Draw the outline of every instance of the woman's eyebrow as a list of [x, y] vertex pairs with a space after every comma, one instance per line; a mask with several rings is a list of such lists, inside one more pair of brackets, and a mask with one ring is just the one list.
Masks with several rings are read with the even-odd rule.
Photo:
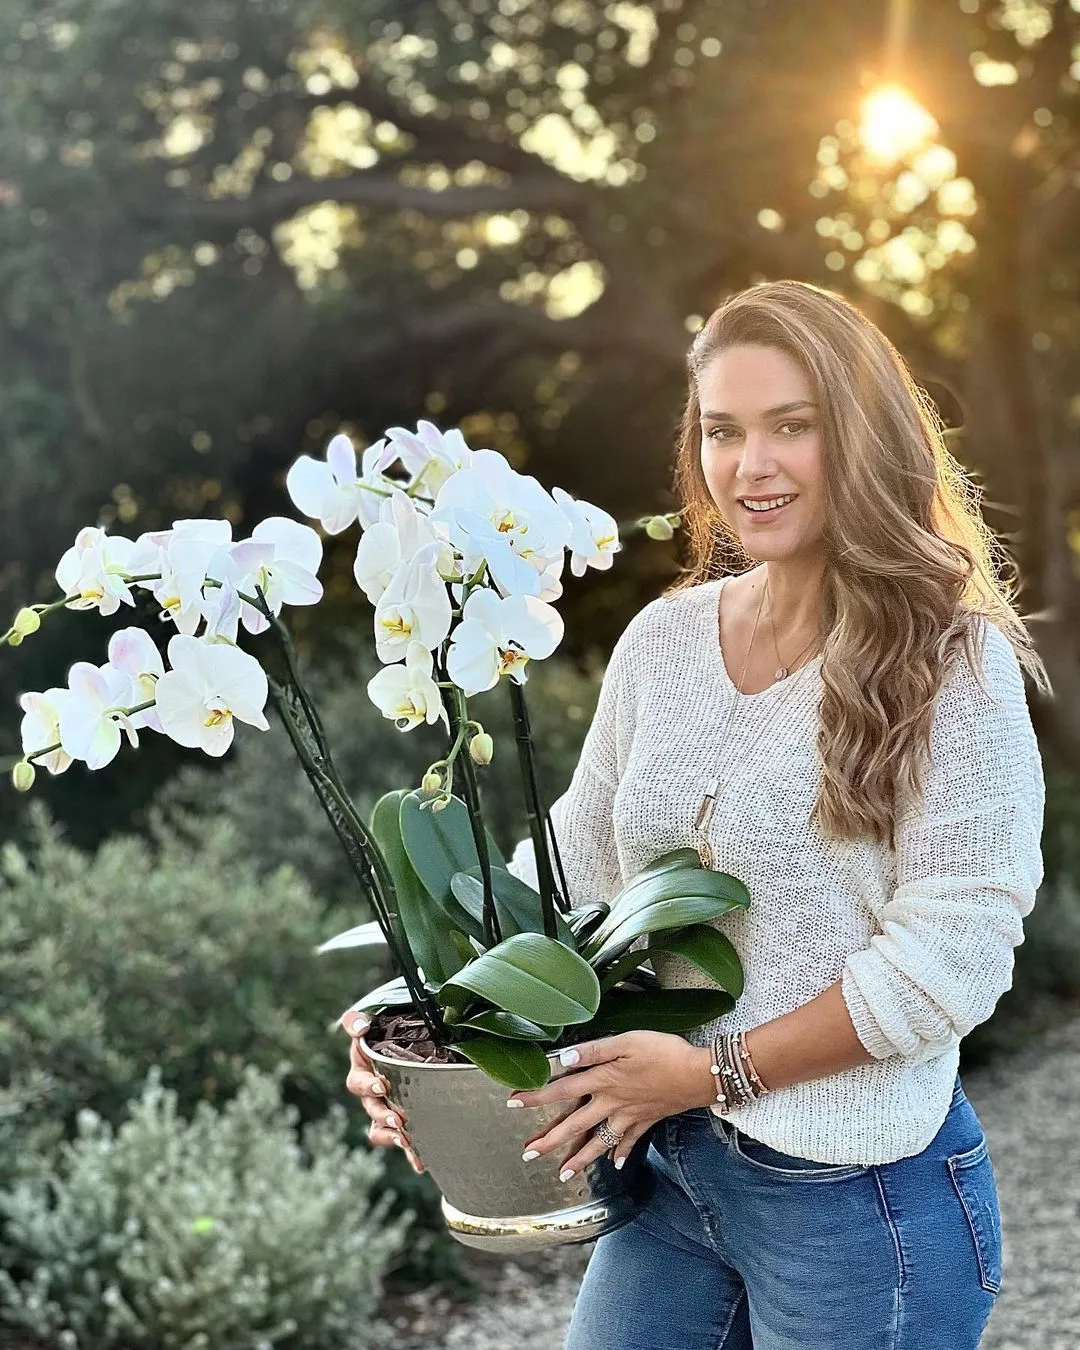
[[[764, 410], [763, 417], [769, 418], [793, 411], [802, 407], [817, 408], [817, 404], [808, 400], [799, 400], [779, 405]], [[732, 413], [703, 410], [700, 418], [721, 421], [728, 420], [733, 421], [738, 420]]]

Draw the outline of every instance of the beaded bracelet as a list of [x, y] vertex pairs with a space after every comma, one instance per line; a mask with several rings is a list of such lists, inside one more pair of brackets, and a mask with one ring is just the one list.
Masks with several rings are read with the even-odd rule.
[[716, 1079], [716, 1099], [724, 1113], [737, 1109], [769, 1092], [756, 1072], [745, 1041], [746, 1032], [736, 1033], [718, 1033], [714, 1038], [711, 1072]]

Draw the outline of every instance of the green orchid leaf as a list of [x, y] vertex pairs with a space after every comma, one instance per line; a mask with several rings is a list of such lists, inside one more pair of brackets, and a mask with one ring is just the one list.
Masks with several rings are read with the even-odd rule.
[[679, 1033], [691, 1030], [724, 1015], [734, 1007], [735, 1000], [724, 990], [670, 989], [642, 992], [626, 992], [616, 989], [604, 994], [596, 1015], [586, 1028], [590, 1035], [616, 1034], [632, 1030], [650, 1030]]
[[533, 1090], [541, 1087], [549, 1080], [551, 1063], [539, 1046], [523, 1041], [515, 1041], [477, 1034], [455, 1044], [455, 1048], [495, 1081], [515, 1091]]
[[566, 918], [567, 924], [579, 944], [587, 940], [608, 914], [611, 907], [605, 902], [592, 902], [570, 911]]
[[442, 986], [439, 998], [454, 997], [457, 990], [467, 990], [501, 1009], [543, 1026], [564, 1026], [587, 1021], [596, 1011], [601, 996], [596, 973], [583, 958], [567, 946], [539, 934], [523, 933], [506, 939], [472, 961]]
[[609, 914], [601, 927], [607, 933], [642, 907], [666, 899], [705, 895], [727, 899], [735, 906], [749, 907], [750, 896], [745, 884], [729, 874], [702, 868], [698, 865], [678, 865], [676, 855], [689, 853], [696, 857], [693, 850], [677, 850], [672, 854], [663, 856], [633, 878], [611, 901]]
[[370, 1013], [378, 1012], [391, 1007], [403, 1007], [412, 1005], [412, 999], [406, 983], [403, 977], [396, 977], [366, 994], [350, 1008], [350, 1011]]
[[427, 979], [440, 983], [464, 964], [470, 954], [462, 955], [455, 943], [453, 918], [432, 900], [410, 861], [402, 837], [400, 818], [401, 803], [409, 790], [394, 790], [383, 795], [376, 803], [371, 814], [370, 827], [384, 857], [394, 885], [397, 908], [397, 925], [415, 960]]
[[364, 924], [351, 928], [320, 944], [315, 949], [317, 954], [335, 950], [386, 945], [386, 940], [378, 921], [373, 920]]
[[715, 928], [704, 924], [697, 924], [668, 933], [654, 934], [650, 937], [649, 954], [658, 951], [670, 952], [684, 957], [736, 999], [742, 995], [744, 984], [744, 972], [737, 952], [730, 940]]
[[[466, 871], [479, 864], [467, 808], [464, 802], [454, 796], [440, 812], [421, 808], [427, 797], [418, 790], [403, 793], [400, 801], [399, 818], [402, 841], [409, 860], [424, 888], [458, 929], [483, 942], [483, 925], [464, 909], [451, 890], [455, 873]], [[505, 860], [489, 833], [487, 838], [490, 861], [493, 867], [505, 867]]]
[[459, 1024], [461, 1028], [470, 1028], [496, 1036], [512, 1039], [542, 1041], [554, 1040], [564, 1029], [560, 1026], [550, 1027], [537, 1024], [526, 1019], [504, 1011], [495, 1009], [488, 1009], [466, 1019]]
[[598, 944], [599, 930], [582, 953], [594, 967], [602, 967], [626, 951], [637, 938], [653, 933], [705, 923], [734, 908], [729, 899], [699, 895], [659, 901], [641, 908], [608, 934]]
[[695, 869], [701, 869], [700, 855], [697, 850], [691, 847], [680, 847], [660, 855], [637, 874], [633, 881], [645, 876], [656, 876], [677, 868], [688, 867]]
[[750, 896], [744, 884], [728, 874], [699, 868], [673, 867], [653, 875], [639, 874], [612, 901], [610, 913], [595, 931], [582, 951], [590, 962], [606, 963], [627, 949], [633, 939], [650, 932], [708, 921], [734, 908], [749, 906]]
[[613, 988], [622, 980], [637, 970], [640, 965], [652, 955], [650, 948], [644, 947], [626, 952], [614, 959], [609, 965], [600, 969], [595, 962], [594, 967], [597, 971], [602, 994]]
[[[496, 901], [496, 909], [503, 937], [509, 937], [521, 932], [544, 933], [540, 894], [505, 868], [492, 866], [492, 887]], [[451, 883], [454, 896], [472, 917], [482, 921], [483, 888], [481, 871], [478, 865], [454, 876]], [[573, 948], [577, 946], [572, 932], [562, 915], [556, 913], [556, 932], [558, 940]]]

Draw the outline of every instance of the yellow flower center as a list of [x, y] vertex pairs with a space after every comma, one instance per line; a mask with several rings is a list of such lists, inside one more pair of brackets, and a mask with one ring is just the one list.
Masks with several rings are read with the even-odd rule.
[[507, 675], [512, 669], [524, 667], [530, 657], [521, 648], [513, 648], [507, 649], [499, 648], [500, 668], [500, 674]]

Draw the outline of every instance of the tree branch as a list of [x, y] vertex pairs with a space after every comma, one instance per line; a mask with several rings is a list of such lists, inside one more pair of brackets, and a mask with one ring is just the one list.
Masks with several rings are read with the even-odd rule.
[[299, 178], [282, 183], [260, 183], [247, 198], [224, 198], [216, 200], [174, 198], [169, 210], [172, 218], [217, 225], [264, 227], [285, 219], [314, 203], [328, 201], [393, 210], [412, 210], [444, 218], [518, 210], [555, 213], [574, 218], [586, 211], [585, 187], [559, 175], [522, 176], [503, 186], [451, 187], [441, 191], [404, 184], [395, 173], [371, 169], [326, 179]]

